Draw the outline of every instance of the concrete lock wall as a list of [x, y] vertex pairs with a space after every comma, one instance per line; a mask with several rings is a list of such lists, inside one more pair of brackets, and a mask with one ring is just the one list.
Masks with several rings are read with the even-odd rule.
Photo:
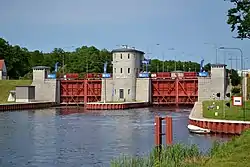
[[54, 79], [47, 79], [47, 75], [49, 74], [49, 67], [41, 66], [36, 66], [38, 67], [33, 67], [33, 79], [32, 86], [35, 86], [35, 100], [38, 101], [47, 101], [60, 103], [60, 80]]
[[32, 85], [33, 86], [35, 86], [35, 92], [36, 92], [35, 96], [35, 100], [38, 101], [48, 101], [60, 103], [60, 81], [55, 79], [48, 79], [44, 80], [33, 80]]
[[28, 87], [16, 87], [16, 102], [29, 102], [28, 96], [29, 98], [29, 92]]
[[151, 88], [151, 79], [149, 78], [139, 78], [137, 79], [136, 90], [137, 90], [136, 93], [136, 101], [151, 102], [152, 97]]
[[16, 102], [31, 102], [35, 100], [35, 87], [31, 86], [17, 86], [16, 89]]
[[227, 89], [228, 87], [228, 85], [226, 75], [226, 70], [224, 65], [215, 65], [211, 67], [211, 77], [198, 77], [198, 101], [201, 102], [205, 100], [211, 100], [211, 98], [216, 97], [216, 94], [218, 93], [222, 94], [221, 95], [220, 99], [224, 99], [226, 92], [229, 91], [229, 92], [231, 91]]
[[222, 94], [221, 95], [221, 99], [224, 99], [225, 94], [227, 86], [226, 81], [226, 70], [224, 66], [220, 67], [221, 66], [217, 67], [219, 66], [215, 67], [212, 67], [211, 70], [211, 77], [213, 89], [215, 94], [218, 93]]
[[211, 89], [213, 89], [211, 81], [211, 78], [207, 77], [206, 78], [204, 77], [198, 77], [198, 101], [201, 102], [205, 100], [207, 100], [211, 99], [211, 97], [214, 91]]
[[[105, 99], [105, 92], [106, 94], [106, 101], [109, 102], [114, 101], [118, 101], [118, 99], [115, 99], [114, 96], [114, 83], [112, 78], [110, 78], [104, 79], [103, 77], [102, 82], [102, 88], [101, 101], [104, 101]], [[106, 85], [105, 83], [106, 81]], [[106, 93], [105, 91], [106, 89]]]

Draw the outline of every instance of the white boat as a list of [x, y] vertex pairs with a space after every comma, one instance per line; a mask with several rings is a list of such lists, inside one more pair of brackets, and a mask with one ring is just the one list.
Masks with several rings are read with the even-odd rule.
[[205, 134], [210, 133], [210, 129], [205, 129], [197, 126], [191, 125], [189, 125], [187, 126], [190, 132], [194, 133]]

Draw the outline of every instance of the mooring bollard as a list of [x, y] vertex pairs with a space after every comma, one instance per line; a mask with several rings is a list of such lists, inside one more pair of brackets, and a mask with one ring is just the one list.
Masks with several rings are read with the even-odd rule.
[[[167, 117], [164, 118], [157, 116], [155, 118], [155, 143], [156, 147], [160, 147], [162, 144], [162, 136], [165, 135], [166, 135], [166, 143], [167, 145], [171, 145], [173, 140], [172, 122], [172, 117], [167, 116]], [[166, 134], [162, 133], [162, 123], [163, 121], [161, 120], [165, 120], [166, 122], [165, 133]]]
[[166, 143], [167, 145], [171, 145], [173, 140], [173, 136], [172, 125], [172, 117], [167, 117], [165, 118], [166, 124], [166, 129], [165, 127], [166, 135]]
[[162, 144], [162, 139], [161, 135], [162, 131], [162, 118], [158, 116], [156, 116], [155, 119], [155, 145], [157, 146], [161, 146]]

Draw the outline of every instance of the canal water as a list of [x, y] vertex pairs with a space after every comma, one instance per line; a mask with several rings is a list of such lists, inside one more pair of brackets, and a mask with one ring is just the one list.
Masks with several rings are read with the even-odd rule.
[[97, 111], [85, 112], [81, 110], [60, 108], [59, 109], [51, 108], [53, 109], [33, 110], [17, 112], [6, 112], [0, 113], [0, 166], [7, 167], [60, 167], [90, 167], [109, 166], [110, 160], [117, 158], [122, 154], [131, 156], [136, 155], [143, 155], [148, 154], [154, 145], [154, 116], [157, 115], [163, 116], [170, 115], [173, 117], [173, 133], [174, 143], [197, 144], [201, 151], [207, 151], [215, 140], [228, 140], [228, 138], [223, 138], [214, 136], [189, 134], [187, 127], [189, 113], [191, 109], [178, 109], [178, 111], [172, 112], [176, 109], [152, 108], [135, 109], [120, 111]]

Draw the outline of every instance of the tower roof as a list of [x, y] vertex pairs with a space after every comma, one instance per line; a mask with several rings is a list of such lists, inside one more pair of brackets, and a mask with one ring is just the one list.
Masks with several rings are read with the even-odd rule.
[[110, 52], [115, 53], [128, 52], [133, 52], [141, 54], [146, 54], [144, 52], [139, 50], [128, 48], [122, 48], [118, 49], [115, 49]]
[[211, 64], [211, 67], [226, 67], [228, 65], [224, 64]]
[[50, 67], [44, 66], [36, 66], [34, 67], [33, 68], [33, 69], [38, 70], [50, 69]]

